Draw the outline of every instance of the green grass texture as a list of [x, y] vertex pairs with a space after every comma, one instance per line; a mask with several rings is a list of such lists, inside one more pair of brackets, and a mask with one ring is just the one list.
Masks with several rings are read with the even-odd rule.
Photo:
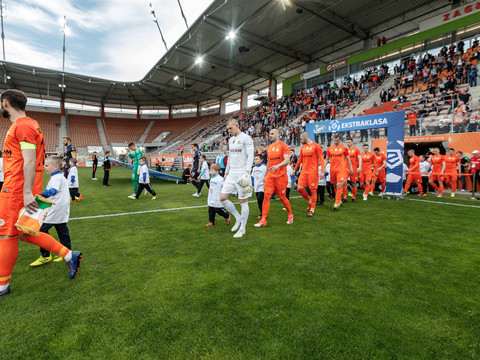
[[[314, 217], [306, 217], [307, 202], [293, 191], [291, 201], [295, 218], [293, 225], [286, 225], [287, 216], [280, 201], [272, 201], [267, 228], [254, 228], [258, 213], [256, 201], [252, 198], [246, 236], [236, 240], [223, 219], [217, 215], [215, 228], [208, 228], [207, 191], [205, 187], [200, 198], [192, 197], [194, 186], [152, 179], [152, 186], [160, 198], [152, 202], [150, 193], [132, 201], [126, 197], [133, 192], [128, 169], [112, 168], [109, 188], [102, 187], [103, 170], [97, 172], [98, 181], [91, 181], [91, 169], [79, 168], [80, 192], [85, 195], [81, 203], [72, 203], [69, 226], [73, 249], [85, 253], [77, 279], [69, 280], [66, 263], [51, 263], [35, 268], [28, 265], [40, 255], [38, 247], [20, 242], [18, 259], [10, 282], [12, 294], [0, 298], [0, 359], [436, 359], [478, 359], [480, 355], [480, 239], [478, 230], [480, 203], [462, 198], [421, 198], [431, 201], [389, 200], [373, 197], [363, 202], [360, 191], [355, 203], [349, 202], [334, 213], [331, 201], [317, 208]], [[82, 219], [87, 216], [133, 214]], [[58, 238], [53, 227], [50, 233]]]

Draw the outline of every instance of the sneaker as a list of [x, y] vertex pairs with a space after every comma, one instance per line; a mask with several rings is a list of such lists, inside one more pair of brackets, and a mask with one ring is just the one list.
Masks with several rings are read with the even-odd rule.
[[134, 200], [139, 200], [135, 197], [130, 197], [130, 196], [127, 198]]
[[209, 222], [209, 223], [204, 226], [206, 227], [214, 227], [214, 224], [211, 222]]
[[312, 209], [311, 208], [308, 212], [307, 216], [309, 217], [313, 217], [314, 213], [314, 210]]
[[363, 194], [363, 200], [366, 201], [367, 201], [368, 197], [368, 195], [367, 194]]
[[337, 204], [336, 202], [333, 207], [334, 212], [335, 211], [338, 210], [341, 205], [340, 204], [342, 203]]
[[76, 202], [76, 200], [70, 200], [70, 203], [72, 203]]
[[309, 211], [310, 210], [312, 205], [310, 201], [308, 204], [307, 211]]
[[425, 197], [427, 196], [427, 193], [423, 193], [422, 196]]
[[195, 193], [191, 195], [195, 197], [200, 197], [200, 194], [199, 193]]
[[35, 267], [43, 265], [53, 260], [51, 255], [47, 257], [40, 256], [37, 260], [36, 260], [30, 264], [31, 267]]
[[242, 237], [246, 234], [246, 230], [242, 229], [241, 229], [232, 237], [236, 238], [240, 238]]
[[240, 227], [241, 223], [241, 220], [240, 219], [236, 219], [235, 225], [233, 226], [231, 230], [232, 232], [236, 232]]
[[352, 198], [351, 201], [353, 204], [355, 202], [355, 198]]
[[460, 191], [465, 192], [466, 190], [465, 189], [461, 189]]
[[156, 200], [158, 197], [159, 196], [154, 196], [153, 195], [152, 200]]
[[417, 194], [418, 197], [423, 197], [423, 194]]
[[107, 184], [104, 186], [109, 187], [113, 185]]
[[352, 192], [348, 192], [348, 196], [351, 197], [353, 196], [353, 193]]
[[226, 220], [226, 225], [230, 225], [230, 218], [229, 216]]
[[288, 210], [284, 207], [281, 209], [284, 211]]
[[256, 217], [258, 218], [256, 219], [261, 219], [262, 217], [262, 215], [260, 215]]
[[342, 203], [346, 203], [348, 201], [345, 197], [343, 200], [342, 198]]
[[442, 198], [442, 195], [440, 194], [436, 196], [438, 197], [436, 198]]
[[294, 219], [293, 213], [289, 215], [288, 214], [287, 223], [287, 224], [291, 224], [293, 223], [293, 219]]
[[374, 195], [372, 190], [369, 194], [371, 196], [373, 196]]
[[61, 262], [65, 260], [61, 257], [62, 256], [57, 255], [55, 257], [54, 255], [53, 262]]
[[431, 192], [431, 195], [435, 195], [436, 194], [435, 190], [434, 192]]
[[79, 203], [82, 199], [83, 197], [83, 194], [79, 194], [81, 195], [78, 197], [76, 197], [76, 199]]
[[136, 194], [134, 193], [129, 196], [127, 197], [130, 198], [135, 198]]
[[110, 185], [103, 185], [103, 187], [108, 187]]
[[0, 291], [0, 296], [2, 296], [10, 294], [11, 291], [10, 290], [9, 284], [6, 289], [2, 291]]
[[76, 275], [78, 272], [80, 265], [80, 261], [82, 260], [83, 256], [82, 252], [78, 251], [72, 251], [72, 258], [67, 262], [70, 272], [70, 279], [74, 279]]
[[254, 227], [260, 228], [258, 227], [263, 227], [267, 226], [267, 221], [265, 219], [261, 219], [258, 223], [254, 224]]
[[455, 197], [455, 193], [451, 193], [450, 197], [451, 196], [453, 199]]

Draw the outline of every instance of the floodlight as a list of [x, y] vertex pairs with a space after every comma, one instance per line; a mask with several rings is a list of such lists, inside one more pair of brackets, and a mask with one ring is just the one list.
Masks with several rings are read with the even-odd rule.
[[198, 55], [195, 61], [195, 64], [199, 65], [202, 64], [203, 60], [203, 59], [202, 55]]
[[234, 31], [232, 30], [231, 30], [226, 37], [227, 40], [234, 40], [234, 39], [236, 35]]

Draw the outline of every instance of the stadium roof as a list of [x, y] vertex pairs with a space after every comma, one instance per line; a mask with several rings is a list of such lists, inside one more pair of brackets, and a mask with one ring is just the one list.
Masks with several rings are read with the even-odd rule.
[[[0, 83], [0, 89], [15, 88], [22, 90], [29, 96], [41, 99], [58, 101], [63, 98], [68, 102], [96, 106], [151, 109], [215, 104], [221, 100], [230, 101], [239, 100], [242, 89], [252, 94], [268, 87], [271, 77], [279, 81], [363, 51], [369, 38], [371, 43], [384, 36], [391, 41], [417, 31], [420, 21], [439, 14], [452, 7], [452, 0], [339, 0], [215, 0], [205, 11], [143, 78], [135, 82], [118, 82], [7, 62], [1, 62], [0, 73], [4, 81]], [[231, 32], [235, 33], [233, 38], [225, 38]], [[200, 55], [203, 62], [196, 61]]]

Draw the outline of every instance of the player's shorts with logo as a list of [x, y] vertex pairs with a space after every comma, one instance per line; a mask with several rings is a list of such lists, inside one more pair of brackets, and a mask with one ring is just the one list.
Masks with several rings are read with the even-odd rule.
[[18, 194], [0, 192], [0, 236], [5, 235], [11, 236], [23, 233], [14, 226], [18, 219], [20, 210], [24, 207], [23, 196]]
[[349, 178], [352, 183], [355, 183], [359, 181], [359, 179], [358, 170], [354, 169], [353, 172], [353, 173]]
[[443, 177], [445, 182], [453, 182], [457, 181], [458, 176], [457, 172], [453, 172], [455, 173], [445, 173]]
[[371, 182], [372, 180], [372, 175], [373, 175], [372, 171], [361, 171], [359, 177], [359, 182], [362, 184], [366, 184]]
[[318, 188], [319, 176], [318, 172], [316, 173], [312, 173], [308, 174], [301, 172], [298, 181], [298, 186], [301, 187], [307, 187], [313, 190]]
[[252, 196], [252, 192], [248, 193], [244, 193], [242, 188], [237, 184], [238, 180], [242, 177], [243, 174], [235, 174], [229, 173], [224, 183], [222, 188], [221, 193], [228, 194], [238, 194], [238, 199], [242, 200], [248, 198]]
[[419, 184], [422, 183], [422, 179], [420, 174], [408, 174], [407, 179], [406, 181], [410, 183], [415, 183]]
[[438, 175], [430, 174], [429, 177], [429, 181], [436, 181], [443, 182], [444, 180], [444, 176], [442, 175]]
[[288, 183], [288, 178], [286, 175], [277, 177], [270, 176], [269, 177], [267, 173], [264, 184], [264, 192], [266, 197], [268, 193], [269, 194], [272, 195], [271, 194], [275, 193], [280, 196], [280, 197], [285, 196]]
[[341, 184], [345, 182], [348, 178], [348, 175], [346, 171], [332, 171], [330, 175], [330, 183], [333, 184]]
[[386, 182], [386, 171], [384, 170], [382, 170], [378, 172], [378, 175], [375, 175], [375, 173], [376, 171], [373, 172], [372, 177], [372, 182], [379, 182], [381, 183]]

